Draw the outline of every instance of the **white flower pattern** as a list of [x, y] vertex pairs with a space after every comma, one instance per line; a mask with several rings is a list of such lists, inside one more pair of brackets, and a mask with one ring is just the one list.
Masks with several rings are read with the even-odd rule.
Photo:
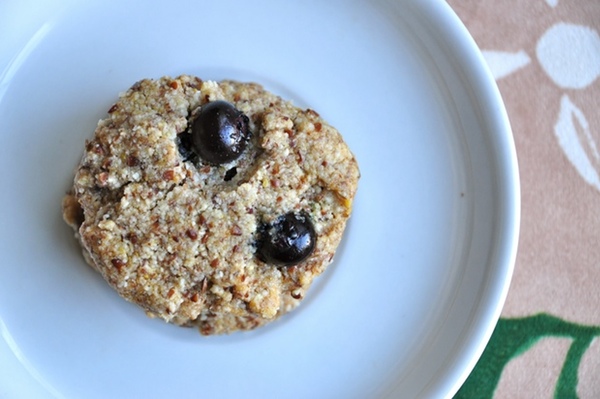
[[[561, 22], [550, 27], [537, 41], [535, 57], [545, 73], [557, 87], [564, 89], [579, 90], [587, 88], [600, 77], [600, 37], [597, 31], [589, 27]], [[585, 181], [600, 191], [600, 154], [590, 126], [585, 115], [567, 94], [563, 94], [560, 105], [560, 109], [554, 129], [554, 133], [564, 154]], [[530, 56], [523, 50], [514, 53], [488, 50], [482, 52], [495, 78], [501, 79], [531, 64]], [[546, 0], [551, 7], [555, 7], [559, 1]]]

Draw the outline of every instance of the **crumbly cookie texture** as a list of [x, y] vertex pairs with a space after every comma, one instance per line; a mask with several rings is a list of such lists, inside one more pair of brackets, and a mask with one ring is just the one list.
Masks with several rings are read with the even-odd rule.
[[[82, 160], [77, 169], [72, 191], [63, 198], [63, 217], [75, 230], [86, 259], [122, 297], [142, 307], [148, 315], [182, 326], [196, 326], [204, 336], [252, 329], [272, 321], [297, 306], [313, 281], [331, 263], [350, 214], [359, 176], [356, 160], [339, 133], [312, 110], [302, 110], [252, 83], [202, 81], [195, 77], [183, 75], [173, 79], [142, 80], [123, 93], [108, 112], [108, 117], [99, 122], [93, 139], [87, 142]], [[252, 136], [243, 154], [235, 161], [217, 166], [206, 163], [201, 159], [187, 160], [179, 151], [179, 135], [184, 134], [198, 107], [215, 100], [225, 100], [248, 116]], [[308, 259], [295, 266], [280, 267], [262, 262], [256, 255], [257, 234], [260, 226], [289, 211], [305, 211], [312, 220], [316, 234], [316, 247]]]

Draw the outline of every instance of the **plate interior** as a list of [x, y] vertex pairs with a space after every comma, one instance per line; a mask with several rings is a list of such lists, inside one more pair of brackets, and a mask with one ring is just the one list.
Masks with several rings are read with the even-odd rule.
[[[443, 1], [352, 2], [198, 1], [179, 0], [171, 2], [102, 2], [70, 3], [32, 15], [12, 1], [6, 7], [25, 20], [0, 58], [7, 65], [0, 76], [0, 115], [2, 182], [1, 208], [0, 329], [4, 353], [13, 354], [14, 373], [0, 375], [0, 384], [16, 390], [25, 378], [37, 382], [29, 385], [38, 395], [71, 398], [191, 396], [236, 397], [250, 392], [252, 397], [364, 397], [444, 395], [456, 390], [478, 357], [498, 316], [512, 268], [517, 190], [512, 139], [496, 92], [470, 39]], [[333, 265], [316, 283], [299, 309], [274, 324], [250, 333], [204, 339], [194, 330], [182, 329], [147, 318], [140, 310], [119, 298], [84, 262], [68, 227], [61, 221], [60, 201], [70, 184], [85, 143], [118, 94], [140, 78], [187, 73], [214, 80], [227, 78], [256, 82], [299, 105], [313, 108], [340, 131], [358, 159], [362, 175], [353, 215]]]

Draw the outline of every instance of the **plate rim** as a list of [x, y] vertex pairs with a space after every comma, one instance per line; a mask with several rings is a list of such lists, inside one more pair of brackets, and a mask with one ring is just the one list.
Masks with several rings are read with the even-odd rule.
[[499, 202], [501, 208], [499, 215], [508, 217], [500, 220], [498, 229], [505, 241], [497, 249], [499, 261], [495, 271], [496, 278], [489, 281], [487, 300], [487, 306], [481, 306], [478, 310], [480, 321], [479, 331], [470, 328], [469, 339], [463, 340], [466, 347], [455, 356], [455, 363], [461, 365], [422, 391], [428, 393], [443, 391], [449, 393], [447, 397], [453, 397], [464, 383], [481, 357], [492, 335], [500, 316], [507, 297], [515, 267], [518, 248], [521, 217], [521, 207], [520, 180], [517, 153], [509, 117], [499, 88], [480, 49], [466, 27], [449, 4], [442, 0], [412, 1], [412, 4], [422, 7], [422, 11], [436, 20], [447, 34], [444, 38], [446, 43], [460, 54], [457, 58], [467, 60], [461, 63], [472, 79], [479, 83], [473, 86], [478, 90], [478, 96], [489, 106], [484, 108], [486, 118], [497, 128], [488, 134], [492, 139], [499, 160], [506, 167], [496, 170], [504, 174], [505, 179], [500, 179], [500, 193], [505, 194]]

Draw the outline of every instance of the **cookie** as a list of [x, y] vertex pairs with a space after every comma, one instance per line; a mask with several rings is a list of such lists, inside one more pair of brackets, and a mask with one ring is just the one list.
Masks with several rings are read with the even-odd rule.
[[357, 162], [339, 133], [314, 111], [301, 109], [253, 83], [201, 81], [198, 77], [184, 76], [142, 80], [123, 93], [99, 123], [92, 140], [87, 142], [83, 157], [76, 171], [73, 188], [63, 201], [63, 218], [74, 228], [86, 259], [122, 297], [142, 307], [148, 315], [179, 325], [197, 327], [204, 336], [252, 329], [275, 320], [296, 307], [304, 297], [315, 277], [320, 275], [332, 261], [350, 215], [359, 177]]

